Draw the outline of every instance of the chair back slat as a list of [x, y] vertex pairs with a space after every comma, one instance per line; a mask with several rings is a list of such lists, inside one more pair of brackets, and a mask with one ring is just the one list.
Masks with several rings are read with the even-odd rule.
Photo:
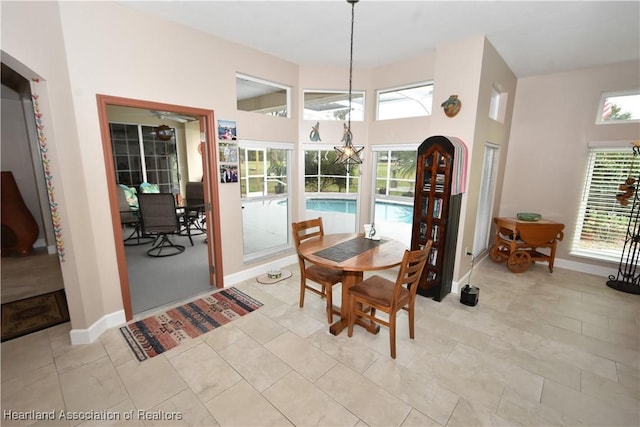
[[300, 245], [300, 243], [310, 238], [316, 237], [325, 235], [324, 234], [322, 218], [320, 216], [319, 218], [311, 219], [294, 223], [292, 223], [293, 234], [296, 248]]
[[411, 251], [406, 250], [404, 254], [402, 263], [395, 284], [392, 305], [395, 305], [399, 298], [401, 289], [406, 286], [409, 290], [412, 298], [415, 296], [420, 278], [427, 260], [432, 243], [430, 239], [423, 249]]

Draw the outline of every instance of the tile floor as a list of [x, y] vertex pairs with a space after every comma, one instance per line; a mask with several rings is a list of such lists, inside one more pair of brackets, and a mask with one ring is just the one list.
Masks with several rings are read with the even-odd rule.
[[[420, 297], [417, 303], [416, 340], [409, 340], [405, 320], [399, 322], [398, 359], [389, 358], [388, 331], [373, 336], [358, 328], [351, 339], [344, 333], [336, 337], [329, 334], [321, 300], [309, 294], [304, 309], [298, 309], [298, 266], [291, 266], [294, 277], [273, 285], [262, 285], [251, 279], [236, 286], [264, 303], [263, 308], [148, 361], [138, 363], [115, 328], [90, 345], [70, 346], [68, 323], [2, 344], [2, 425], [77, 425], [310, 426], [553, 426], [557, 425], [632, 426], [640, 425], [640, 296], [621, 293], [605, 286], [606, 279], [557, 268], [551, 275], [545, 264], [535, 265], [522, 275], [511, 274], [506, 267], [486, 260], [473, 272], [473, 283], [481, 288], [479, 306], [462, 306], [453, 293], [439, 303]], [[91, 415], [120, 419], [103, 421], [59, 419], [60, 410], [72, 417]], [[55, 411], [56, 421], [10, 420], [22, 414], [33, 417]]]

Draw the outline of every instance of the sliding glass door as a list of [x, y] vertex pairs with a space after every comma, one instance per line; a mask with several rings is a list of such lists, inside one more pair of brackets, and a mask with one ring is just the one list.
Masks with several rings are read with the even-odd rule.
[[246, 259], [258, 258], [282, 250], [289, 248], [288, 239], [288, 233], [290, 225], [289, 204], [289, 169], [292, 147], [288, 144], [247, 142], [241, 141], [239, 145], [240, 149], [240, 181], [243, 227], [243, 254]]

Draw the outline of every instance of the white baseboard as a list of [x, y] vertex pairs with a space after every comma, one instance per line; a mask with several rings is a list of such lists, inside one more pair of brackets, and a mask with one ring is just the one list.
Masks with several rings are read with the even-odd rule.
[[294, 254], [283, 258], [275, 260], [268, 263], [264, 264], [240, 271], [240, 272], [224, 276], [224, 283], [226, 287], [239, 283], [245, 280], [249, 280], [266, 273], [268, 270], [280, 268], [294, 264], [297, 266], [298, 258], [296, 254]]
[[39, 238], [33, 243], [33, 248], [44, 248], [46, 247], [48, 255], [52, 255], [57, 253], [57, 249], [55, 245], [47, 245], [47, 241], [43, 238]]
[[[75, 345], [90, 344], [99, 338], [99, 336], [107, 330], [116, 326], [124, 325], [126, 321], [124, 310], [105, 315], [87, 329], [72, 329], [70, 332], [71, 344]], [[297, 264], [298, 259], [296, 254], [283, 258], [229, 275], [224, 277], [225, 287], [231, 286], [246, 280], [252, 279], [267, 272], [268, 270]]]
[[122, 325], [126, 323], [126, 319], [124, 310], [119, 310], [119, 311], [105, 315], [88, 328], [86, 329], [72, 329], [70, 332], [71, 344], [74, 345], [89, 344], [98, 339], [100, 335], [106, 331], [106, 330], [116, 326]]
[[[455, 294], [459, 294], [460, 285], [459, 284], [460, 282], [454, 280], [453, 282], [452, 280], [452, 286], [451, 293]], [[466, 274], [465, 277], [467, 276]], [[464, 277], [463, 278], [464, 280]]]
[[566, 269], [595, 275], [603, 277], [608, 278], [609, 275], [617, 275], [617, 268], [613, 267], [610, 268], [598, 266], [586, 263], [578, 262], [562, 259], [555, 258], [554, 267], [557, 267]]
[[[554, 267], [590, 274], [607, 278], [611, 275], [615, 276], [617, 272], [616, 268], [611, 268], [596, 266], [591, 264], [556, 258], [554, 262]], [[452, 293], [458, 294], [460, 289], [460, 283], [466, 283], [468, 277], [470, 272], [468, 272], [461, 277], [459, 281], [452, 281]], [[478, 262], [483, 262], [489, 259], [489, 257], [485, 256]]]

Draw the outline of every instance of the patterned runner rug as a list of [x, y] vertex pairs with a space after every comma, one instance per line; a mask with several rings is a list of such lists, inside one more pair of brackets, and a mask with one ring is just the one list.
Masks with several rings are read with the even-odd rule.
[[139, 321], [134, 322], [120, 328], [121, 333], [139, 361], [143, 361], [158, 355], [180, 344], [184, 340], [197, 337], [261, 307], [263, 304], [235, 288], [228, 288], [197, 300], [172, 308]]

